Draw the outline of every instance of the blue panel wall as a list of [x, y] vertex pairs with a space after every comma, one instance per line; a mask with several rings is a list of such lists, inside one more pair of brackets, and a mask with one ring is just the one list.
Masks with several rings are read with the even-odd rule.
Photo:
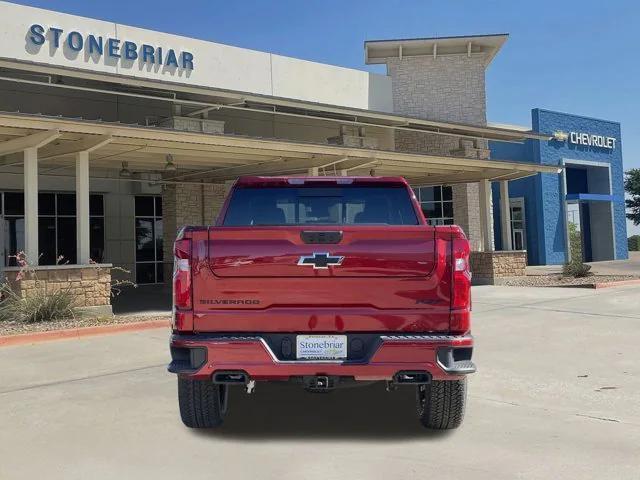
[[[531, 265], [541, 264], [540, 242], [536, 233], [540, 230], [537, 226], [539, 222], [537, 186], [537, 177], [533, 176], [509, 182], [509, 198], [524, 198], [526, 226], [527, 262]], [[530, 163], [540, 163], [534, 156], [534, 141], [529, 141], [522, 143], [490, 142], [492, 159], [529, 162]], [[494, 232], [496, 248], [502, 249], [500, 217], [500, 198], [499, 185], [496, 181], [492, 186], [494, 222]]]
[[[536, 234], [537, 230], [538, 218], [536, 198], [536, 177], [530, 177], [509, 182], [509, 198], [524, 198], [525, 209], [527, 257], [527, 261], [529, 265], [541, 265], [539, 247], [540, 243]], [[500, 218], [501, 213], [500, 208], [500, 192], [498, 182], [492, 183], [493, 203], [495, 245], [497, 250], [502, 249], [501, 227]]]
[[[616, 138], [615, 148], [611, 149], [573, 144], [568, 141], [561, 142], [553, 140], [546, 142], [539, 141], [535, 142], [538, 149], [540, 162], [549, 165], [562, 165], [562, 160], [582, 160], [609, 163], [611, 170], [612, 193], [614, 197], [613, 205], [614, 217], [615, 259], [628, 259], [626, 224], [624, 201], [622, 146], [620, 127], [620, 123], [538, 109], [533, 109], [532, 114], [532, 126], [536, 130], [550, 134], [557, 130], [565, 132], [580, 132]], [[564, 259], [564, 220], [562, 210], [562, 203], [559, 198], [559, 176], [544, 174], [541, 179], [542, 189], [543, 218], [545, 233], [545, 252], [546, 258], [542, 259], [543, 263], [562, 263]], [[561, 235], [552, 235], [553, 226], [559, 224], [563, 225]], [[556, 202], [556, 193], [559, 201]], [[558, 241], [561, 236], [562, 241]]]
[[[533, 130], [551, 134], [556, 131], [585, 133], [617, 138], [615, 149], [608, 149], [578, 145], [565, 141], [552, 140], [547, 142], [530, 140], [522, 144], [513, 144], [497, 142], [489, 142], [493, 159], [520, 161], [562, 166], [564, 160], [593, 161], [610, 164], [612, 186], [616, 251], [615, 255], [616, 259], [628, 259], [626, 224], [624, 202], [622, 147], [619, 123], [539, 109], [532, 109], [532, 126]], [[509, 194], [511, 198], [524, 197], [525, 201], [526, 233], [529, 264], [563, 264], [566, 260], [566, 228], [564, 214], [562, 192], [562, 176], [554, 174], [538, 174], [537, 176], [509, 182]], [[501, 248], [501, 239], [499, 197], [499, 188], [494, 184], [494, 226], [497, 248]], [[575, 187], [582, 182], [576, 177], [570, 180]]]

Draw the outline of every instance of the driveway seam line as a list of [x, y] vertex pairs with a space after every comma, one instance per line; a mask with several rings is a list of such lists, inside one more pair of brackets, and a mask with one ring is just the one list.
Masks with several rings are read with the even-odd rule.
[[160, 364], [141, 367], [132, 369], [113, 372], [88, 376], [69, 379], [52, 382], [44, 383], [17, 388], [16, 389], [0, 391], [0, 395], [36, 389], [44, 387], [55, 386], [70, 383], [112, 376], [128, 373], [136, 372], [166, 366], [166, 364]]

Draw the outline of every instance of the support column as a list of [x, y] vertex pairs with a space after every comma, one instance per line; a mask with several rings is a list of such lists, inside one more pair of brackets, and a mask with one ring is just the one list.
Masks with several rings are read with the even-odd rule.
[[90, 224], [89, 201], [89, 151], [76, 152], [76, 244], [77, 258], [76, 263], [80, 265], [86, 265], [90, 263]]
[[480, 251], [482, 248], [482, 234], [480, 224], [480, 212], [479, 187], [477, 183], [470, 183], [466, 184], [457, 184], [452, 186], [454, 223], [462, 228], [470, 242], [472, 251]]
[[310, 176], [318, 176], [319, 174], [319, 167], [310, 167], [308, 170], [307, 175]]
[[214, 225], [233, 182], [229, 182], [225, 184], [220, 183], [214, 184], [206, 183], [202, 185], [196, 184], [169, 184], [164, 186], [162, 194], [163, 244], [164, 282], [170, 283], [172, 278], [173, 258], [173, 247], [178, 230], [187, 225]]
[[491, 184], [489, 180], [481, 180], [479, 183], [480, 218], [482, 237], [482, 246], [481, 250], [486, 252], [494, 250], [493, 245], [493, 230], [491, 220], [492, 219], [491, 210], [492, 203], [491, 198]]
[[24, 150], [24, 230], [25, 246], [24, 250], [29, 264], [33, 266], [38, 265], [39, 254], [38, 235], [38, 154], [37, 147], [31, 147]]
[[504, 250], [513, 250], [512, 242], [511, 219], [508, 180], [504, 180], [500, 182], [500, 212], [501, 226], [502, 248]]

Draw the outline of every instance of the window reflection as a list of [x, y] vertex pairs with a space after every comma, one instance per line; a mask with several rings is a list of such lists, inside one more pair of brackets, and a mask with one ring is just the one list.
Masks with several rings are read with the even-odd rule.
[[136, 262], [136, 283], [143, 284], [160, 283], [164, 281], [163, 266], [163, 234], [162, 211], [162, 196], [135, 196], [135, 206]]
[[[40, 254], [39, 265], [53, 265], [57, 263], [76, 263], [77, 259], [76, 216], [76, 198], [74, 193], [53, 193], [41, 192], [38, 196], [38, 239]], [[24, 196], [22, 192], [0, 192], [0, 210], [4, 218], [4, 253], [5, 265], [15, 266], [16, 262], [14, 256], [25, 248], [24, 229]], [[103, 196], [98, 194], [90, 194], [90, 255], [92, 260], [99, 263], [104, 261], [104, 217]]]
[[415, 187], [414, 191], [429, 225], [454, 225], [454, 220], [452, 186], [431, 186], [429, 187]]

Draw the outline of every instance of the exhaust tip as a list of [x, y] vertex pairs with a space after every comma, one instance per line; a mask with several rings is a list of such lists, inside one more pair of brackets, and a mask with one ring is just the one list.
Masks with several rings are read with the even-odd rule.
[[431, 376], [428, 372], [424, 371], [400, 371], [395, 374], [393, 378], [393, 383], [397, 385], [416, 385], [427, 384], [431, 382]]
[[247, 373], [242, 371], [221, 371], [213, 373], [213, 383], [222, 384], [249, 384], [250, 379]]

